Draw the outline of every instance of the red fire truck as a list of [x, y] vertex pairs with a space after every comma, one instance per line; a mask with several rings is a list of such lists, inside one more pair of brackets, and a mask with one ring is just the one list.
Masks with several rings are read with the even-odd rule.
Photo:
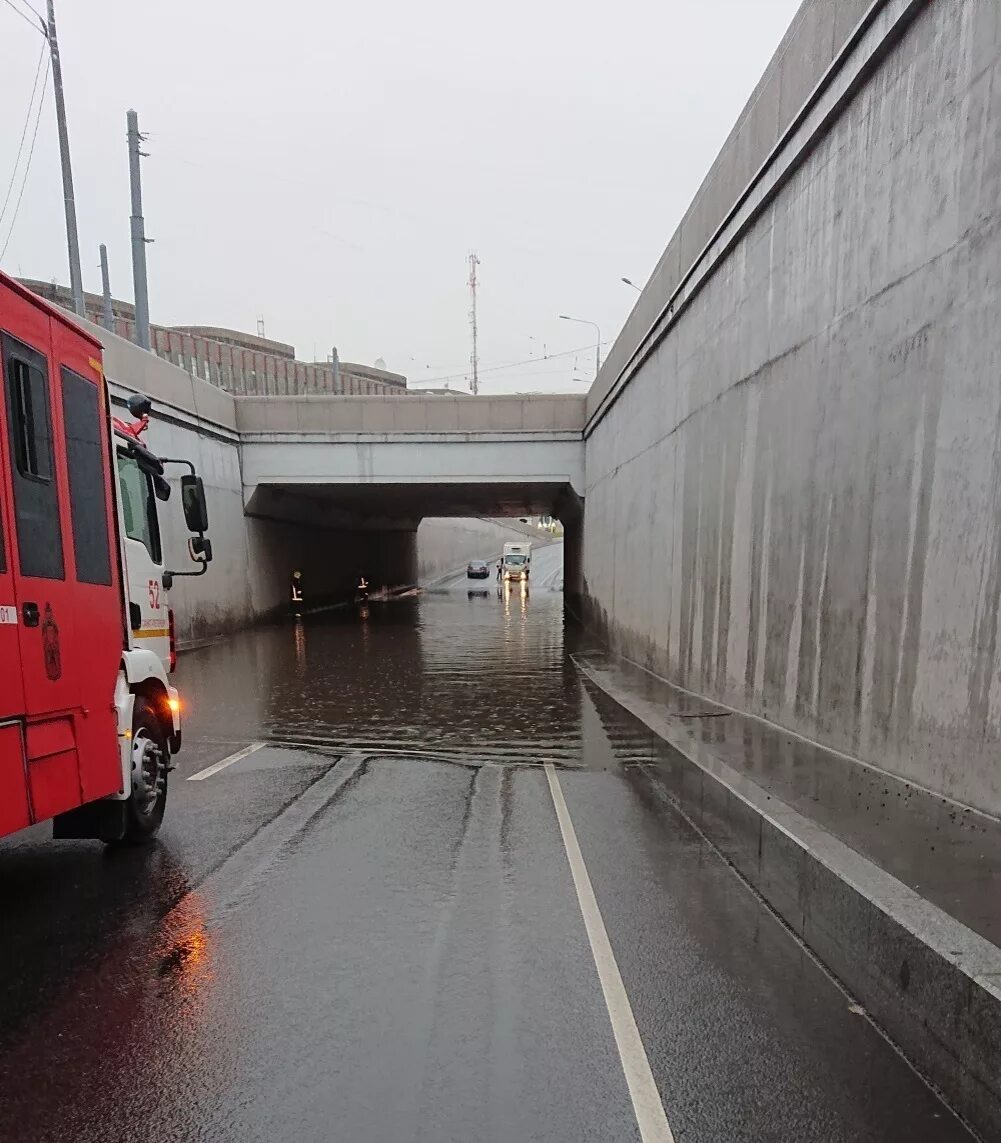
[[[204, 489], [190, 462], [160, 459], [142, 442], [151, 402], [137, 394], [128, 400], [131, 424], [111, 417], [100, 343], [63, 313], [0, 272], [0, 836], [50, 818], [59, 838], [98, 838], [110, 843], [139, 843], [154, 837], [164, 816], [170, 756], [181, 747], [180, 701], [168, 678], [175, 661], [173, 618], [166, 595], [174, 576], [203, 574], [211, 557]], [[179, 486], [195, 571], [168, 571], [162, 549], [159, 506], [171, 493], [163, 466], [174, 462], [187, 466]]]

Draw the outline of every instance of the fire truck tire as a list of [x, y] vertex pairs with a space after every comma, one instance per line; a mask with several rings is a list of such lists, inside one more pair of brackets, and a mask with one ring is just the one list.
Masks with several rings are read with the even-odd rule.
[[139, 845], [152, 841], [160, 827], [166, 806], [169, 751], [165, 730], [154, 708], [141, 695], [134, 699], [132, 727], [133, 774], [132, 793], [125, 803], [126, 811], [125, 831], [122, 843], [128, 845]]

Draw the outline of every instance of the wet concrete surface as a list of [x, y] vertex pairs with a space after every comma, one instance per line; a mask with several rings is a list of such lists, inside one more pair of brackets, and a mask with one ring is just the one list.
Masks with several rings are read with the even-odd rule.
[[[733, 711], [679, 689], [630, 663], [591, 653], [580, 660], [614, 687], [621, 686], [675, 717], [689, 735], [742, 775], [746, 775], [769, 794], [820, 825], [938, 907], [996, 945], [1001, 945], [1001, 821], [780, 729], [776, 726]], [[651, 737], [651, 757], [673, 753]]]
[[[950, 1141], [969, 1137], [955, 1118], [754, 895], [645, 781], [648, 740], [585, 689], [567, 655], [583, 641], [564, 625], [559, 591], [472, 595], [463, 580], [414, 600], [307, 618], [305, 624], [256, 631], [189, 655], [178, 680], [189, 705], [185, 746], [161, 840], [150, 849], [113, 854], [92, 843], [52, 843], [39, 828], [0, 844], [0, 899], [6, 924], [0, 951], [0, 1140], [423, 1141], [638, 1141], [639, 1134], [542, 764], [553, 760], [656, 1083], [677, 1140]], [[196, 771], [257, 740], [267, 745], [203, 781], [185, 781]], [[560, 549], [536, 557], [536, 585]]]

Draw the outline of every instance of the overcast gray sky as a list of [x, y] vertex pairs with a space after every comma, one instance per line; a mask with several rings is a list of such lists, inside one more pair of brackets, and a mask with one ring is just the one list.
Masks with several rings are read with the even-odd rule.
[[[301, 358], [323, 357], [335, 343], [343, 360], [372, 363], [378, 356], [417, 384], [448, 376], [460, 387], [470, 358], [466, 255], [475, 249], [480, 263], [480, 356], [483, 391], [572, 390], [593, 377], [593, 349], [512, 369], [491, 367], [588, 345], [591, 331], [557, 319], [562, 312], [598, 322], [606, 342], [614, 339], [636, 296], [619, 278], [644, 283], [794, 14], [800, 0], [574, 0], [514, 0], [491, 6], [456, 0], [362, 2], [231, 0], [56, 0], [86, 288], [99, 291], [98, 244], [108, 243], [114, 295], [132, 299], [125, 111], [134, 105], [149, 139], [143, 173], [152, 317], [155, 322], [214, 324], [252, 331], [263, 316], [267, 335], [294, 344]], [[34, 154], [2, 268], [24, 276], [68, 281], [57, 143], [50, 83], [45, 95]], [[0, 204], [6, 194], [43, 40], [8, 5], [43, 7], [44, 0], [3, 0], [0, 9]], [[19, 173], [0, 230], [3, 249], [20, 183]]]

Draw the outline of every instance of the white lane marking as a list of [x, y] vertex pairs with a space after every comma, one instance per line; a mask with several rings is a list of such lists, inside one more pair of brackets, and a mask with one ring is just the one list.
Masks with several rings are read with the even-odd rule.
[[635, 1116], [643, 1143], [675, 1143], [649, 1063], [607, 934], [555, 768], [552, 763], [545, 763], [545, 769], [580, 907], [624, 1073], [632, 1101]]
[[200, 781], [208, 778], [264, 747], [268, 743], [262, 742], [256, 742], [243, 749], [234, 753], [188, 777], [188, 781], [196, 780]]

